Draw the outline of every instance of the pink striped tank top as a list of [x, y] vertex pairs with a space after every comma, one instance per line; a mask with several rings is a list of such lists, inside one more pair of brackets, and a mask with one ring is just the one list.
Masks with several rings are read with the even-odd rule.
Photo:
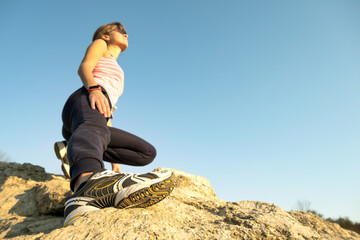
[[112, 105], [114, 108], [118, 98], [122, 95], [124, 88], [124, 73], [123, 71], [117, 62], [113, 57], [102, 57], [97, 63], [92, 73], [96, 82], [105, 89], [110, 99]]

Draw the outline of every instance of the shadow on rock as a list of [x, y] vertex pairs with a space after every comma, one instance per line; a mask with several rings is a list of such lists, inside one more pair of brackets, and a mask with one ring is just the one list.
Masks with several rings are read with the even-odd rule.
[[0, 238], [9, 238], [27, 235], [37, 238], [54, 230], [62, 227], [63, 223], [63, 210], [66, 197], [72, 193], [69, 190], [69, 182], [64, 177], [46, 173], [44, 168], [28, 164], [24, 164], [0, 162], [0, 170], [2, 174], [0, 178]]
[[16, 195], [14, 198], [18, 200], [16, 204], [9, 210], [10, 215], [11, 214], [15, 213], [19, 216], [30, 217], [34, 216], [38, 216], [40, 215], [38, 209], [36, 201], [36, 191], [37, 187], [33, 187], [32, 189], [27, 190], [22, 194]]
[[[24, 235], [35, 235], [40, 233], [42, 234], [46, 234], [52, 232], [53, 230], [61, 228], [63, 225], [63, 218], [61, 217], [51, 216], [53, 217], [47, 216], [40, 216], [36, 217], [28, 217], [24, 219], [23, 218], [15, 219], [16, 218], [10, 219], [14, 221], [19, 221], [19, 222], [11, 226], [10, 232], [9, 230], [4, 237], [5, 238], [11, 238]], [[1, 231], [5, 231], [9, 228], [5, 229], [1, 229], [0, 227]]]

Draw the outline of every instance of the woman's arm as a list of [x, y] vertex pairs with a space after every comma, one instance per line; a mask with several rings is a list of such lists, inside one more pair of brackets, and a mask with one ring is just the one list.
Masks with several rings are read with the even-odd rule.
[[[94, 79], [92, 72], [100, 58], [107, 52], [107, 45], [105, 41], [101, 39], [97, 39], [89, 46], [85, 54], [85, 56], [81, 63], [79, 67], [78, 73], [82, 81], [85, 88], [88, 89], [92, 86], [98, 85]], [[95, 111], [96, 107], [104, 117], [111, 117], [109, 104], [107, 99], [104, 95], [101, 90], [90, 91], [92, 92], [89, 95], [91, 106]]]

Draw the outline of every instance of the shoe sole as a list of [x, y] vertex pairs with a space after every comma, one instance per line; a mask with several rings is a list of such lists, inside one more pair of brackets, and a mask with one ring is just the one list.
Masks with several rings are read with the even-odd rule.
[[95, 211], [99, 210], [100, 209], [92, 206], [88, 206], [84, 205], [86, 206], [79, 206], [72, 212], [68, 215], [66, 217], [64, 220], [63, 227], [65, 227], [69, 225], [70, 224], [75, 221], [86, 213], [88, 212]]
[[69, 179], [72, 179], [70, 178], [69, 169], [69, 165], [65, 166], [64, 162], [63, 164], [62, 162], [61, 168], [63, 172], [65, 177]]
[[150, 187], [143, 188], [131, 194], [119, 202], [115, 207], [120, 209], [131, 208], [139, 207], [140, 208], [145, 208], [153, 205], [161, 201], [165, 198], [171, 193], [175, 186], [175, 182], [173, 180], [173, 174], [169, 178], [154, 184], [150, 185]]
[[66, 147], [64, 143], [62, 142], [56, 142], [54, 145], [54, 150], [56, 155], [59, 160], [61, 160], [62, 164], [61, 168], [63, 172], [65, 177], [69, 179], [70, 179], [69, 168], [69, 164], [65, 162], [64, 158], [66, 157]]
[[62, 142], [56, 142], [54, 145], [54, 150], [58, 159], [60, 159], [63, 163], [64, 156], [65, 158], [66, 147], [64, 143]]

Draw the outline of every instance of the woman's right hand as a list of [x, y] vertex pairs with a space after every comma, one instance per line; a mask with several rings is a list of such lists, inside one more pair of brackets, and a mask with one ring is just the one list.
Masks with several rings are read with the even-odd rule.
[[96, 107], [102, 115], [104, 115], [105, 118], [109, 118], [111, 115], [110, 108], [108, 100], [104, 94], [99, 90], [95, 90], [90, 92], [89, 97], [90, 102], [91, 106], [92, 109], [96, 110]]

